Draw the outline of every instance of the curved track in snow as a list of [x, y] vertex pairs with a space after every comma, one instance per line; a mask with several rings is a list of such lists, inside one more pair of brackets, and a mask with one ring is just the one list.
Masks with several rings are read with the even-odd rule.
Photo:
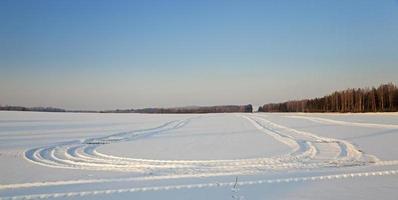
[[168, 122], [155, 128], [142, 130], [119, 133], [104, 137], [87, 139], [82, 141], [74, 141], [37, 148], [32, 149], [25, 152], [25, 156], [28, 160], [41, 165], [49, 167], [76, 169], [120, 171], [125, 171], [163, 175], [173, 175], [190, 174], [195, 175], [199, 174], [216, 175], [263, 172], [269, 170], [296, 169], [308, 169], [326, 167], [334, 167], [360, 165], [378, 161], [375, 157], [364, 154], [347, 141], [340, 140], [322, 137], [306, 132], [300, 131], [279, 125], [260, 117], [254, 116], [241, 116], [252, 123], [257, 129], [269, 135], [293, 149], [289, 154], [272, 157], [255, 158], [251, 159], [221, 160], [155, 160], [112, 156], [97, 152], [96, 149], [101, 146], [112, 143], [134, 140], [169, 131], [183, 127], [192, 119]]
[[[108, 144], [136, 140], [181, 128], [187, 125], [193, 118], [168, 122], [154, 128], [124, 132], [107, 136], [54, 144], [48, 146], [31, 149], [25, 152], [25, 158], [31, 162], [47, 167], [72, 169], [89, 170], [121, 171], [142, 173], [142, 176], [126, 178], [58, 181], [48, 182], [38, 182], [4, 185], [0, 185], [0, 189], [17, 189], [60, 186], [82, 184], [108, 183], [126, 181], [136, 181], [218, 176], [262, 174], [271, 171], [295, 170], [300, 171], [306, 171], [310, 169], [338, 168], [351, 166], [381, 166], [398, 165], [398, 161], [381, 161], [373, 155], [368, 155], [347, 141], [338, 139], [323, 137], [307, 132], [301, 131], [280, 125], [270, 121], [260, 115], [244, 114], [237, 116], [248, 121], [260, 131], [272, 137], [278, 141], [290, 147], [291, 151], [283, 155], [246, 159], [212, 160], [157, 160], [123, 157], [104, 154], [96, 151], [98, 147]], [[228, 186], [232, 183], [205, 183], [203, 184], [195, 184], [133, 188], [123, 189], [74, 192], [15, 196], [15, 199], [30, 199], [64, 197], [119, 193], [130, 192], [196, 188], [222, 186]], [[299, 181], [324, 180], [353, 177], [394, 175], [398, 174], [398, 170], [387, 170], [375, 172], [345, 173], [318, 176], [294, 177], [282, 179], [249, 181], [239, 184], [243, 185]]]

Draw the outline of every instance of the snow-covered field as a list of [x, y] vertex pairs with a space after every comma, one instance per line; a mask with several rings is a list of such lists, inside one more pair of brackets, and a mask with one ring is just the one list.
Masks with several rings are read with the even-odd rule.
[[102, 114], [78, 113], [0, 112], [0, 199], [182, 199], [396, 199], [398, 195], [398, 113], [349, 114], [257, 113], [209, 114], [163, 114]]

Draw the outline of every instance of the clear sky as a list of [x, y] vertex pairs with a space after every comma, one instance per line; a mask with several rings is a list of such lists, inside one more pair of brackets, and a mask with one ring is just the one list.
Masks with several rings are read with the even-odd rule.
[[398, 0], [388, 0], [308, 1], [304, 0], [236, 1], [232, 0], [220, 1], [196, 1], [146, 0], [140, 1], [62, 0], [0, 0], [0, 105], [51, 106], [73, 109], [99, 109], [161, 107], [189, 105], [242, 104], [250, 103], [257, 105], [294, 99], [322, 96], [336, 90], [352, 87], [376, 86], [382, 83], [398, 83]]

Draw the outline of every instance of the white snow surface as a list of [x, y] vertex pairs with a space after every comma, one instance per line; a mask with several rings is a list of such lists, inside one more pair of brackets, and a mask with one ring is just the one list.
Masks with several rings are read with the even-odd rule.
[[208, 114], [135, 114], [59, 113], [21, 112], [3, 111], [0, 114], [0, 200], [5, 199], [396, 199], [398, 192], [398, 113], [334, 114], [290, 113], [242, 113]]

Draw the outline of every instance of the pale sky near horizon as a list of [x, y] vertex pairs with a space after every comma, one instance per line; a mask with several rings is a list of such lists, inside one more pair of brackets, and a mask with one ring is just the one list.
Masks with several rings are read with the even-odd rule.
[[18, 0], [1, 0], [0, 5], [0, 105], [51, 106], [72, 109], [102, 109], [185, 106], [190, 105], [252, 104], [258, 105], [295, 99], [319, 97], [341, 89], [372, 86], [390, 82], [398, 84], [398, 0], [376, 1], [372, 0], [330, 1], [307, 0], [299, 1], [232, 1], [114, 1], [90, 0], [86, 1]]

